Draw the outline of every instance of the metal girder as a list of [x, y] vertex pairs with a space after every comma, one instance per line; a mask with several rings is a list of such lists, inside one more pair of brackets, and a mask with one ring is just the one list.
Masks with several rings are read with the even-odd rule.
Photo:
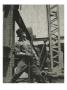
[[[48, 17], [47, 17], [47, 20], [48, 20], [48, 33], [49, 33], [49, 43], [50, 43], [50, 59], [51, 59], [51, 70], [53, 70], [54, 66], [55, 63], [58, 64], [60, 66], [60, 51], [62, 50], [60, 49], [60, 30], [59, 30], [59, 6], [58, 5], [47, 5], [46, 7], [47, 7], [47, 15]], [[57, 63], [56, 62], [57, 62]]]

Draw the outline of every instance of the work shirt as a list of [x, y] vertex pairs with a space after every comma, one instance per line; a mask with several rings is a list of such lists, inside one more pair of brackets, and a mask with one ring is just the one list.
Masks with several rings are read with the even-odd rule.
[[[16, 56], [18, 54], [20, 54], [20, 56], [23, 52], [23, 55], [30, 56], [34, 57], [32, 58], [35, 59], [33, 63], [37, 63], [35, 64], [39, 65], [38, 58], [35, 51], [34, 50], [32, 46], [28, 40], [27, 39], [25, 40], [16, 42], [15, 49]], [[36, 61], [35, 62], [35, 60], [36, 60]]]

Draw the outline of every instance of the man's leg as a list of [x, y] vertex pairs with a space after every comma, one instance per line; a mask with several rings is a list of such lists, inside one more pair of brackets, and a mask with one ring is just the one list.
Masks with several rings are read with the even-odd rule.
[[13, 83], [17, 82], [16, 81], [23, 72], [27, 69], [27, 65], [21, 60], [18, 64], [16, 68], [16, 70], [15, 74], [12, 79], [11, 82]]

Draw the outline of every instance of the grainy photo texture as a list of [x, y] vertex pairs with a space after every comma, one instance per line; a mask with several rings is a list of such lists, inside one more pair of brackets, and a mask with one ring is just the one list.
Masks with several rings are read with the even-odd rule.
[[3, 83], [64, 83], [64, 5], [3, 5]]

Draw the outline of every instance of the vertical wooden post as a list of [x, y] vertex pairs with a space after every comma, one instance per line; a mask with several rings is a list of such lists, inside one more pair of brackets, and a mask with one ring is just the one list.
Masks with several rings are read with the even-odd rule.
[[[7, 14], [6, 18], [4, 15], [3, 20], [3, 45], [6, 49], [6, 47], [10, 48], [10, 52], [8, 56], [9, 63], [8, 66], [7, 70], [6, 75], [4, 78], [3, 82], [6, 82], [7, 83], [8, 81], [9, 83], [12, 77], [12, 73], [13, 69], [12, 71], [14, 64], [13, 66], [14, 62], [14, 57], [13, 53], [14, 45], [14, 33], [15, 35], [14, 31], [14, 27], [13, 14], [13, 10], [14, 6], [12, 5], [6, 5], [6, 6], [9, 10], [10, 11], [4, 11], [9, 13]], [[7, 7], [7, 6], [8, 6], [9, 7]], [[9, 8], [10, 6], [10, 9]], [[3, 55], [3, 57], [4, 57], [4, 56]], [[7, 59], [6, 60], [7, 62]], [[4, 71], [3, 70], [3, 72], [4, 72]]]

